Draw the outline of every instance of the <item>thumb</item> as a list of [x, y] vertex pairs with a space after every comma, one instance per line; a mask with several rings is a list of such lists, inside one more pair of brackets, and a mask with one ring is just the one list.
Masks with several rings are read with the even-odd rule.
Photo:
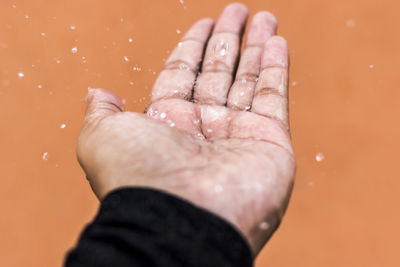
[[88, 93], [85, 100], [86, 104], [86, 108], [85, 123], [89, 123], [94, 120], [96, 121], [117, 113], [124, 111], [124, 105], [123, 101], [120, 97], [113, 93], [107, 90], [103, 89], [97, 89], [89, 88]]

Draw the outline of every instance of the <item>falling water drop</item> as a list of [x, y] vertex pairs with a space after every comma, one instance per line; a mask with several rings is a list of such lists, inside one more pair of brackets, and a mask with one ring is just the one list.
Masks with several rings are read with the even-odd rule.
[[19, 78], [23, 78], [25, 76], [23, 72], [19, 72], [18, 75]]
[[71, 51], [74, 55], [75, 54], [78, 52], [78, 48], [76, 46], [72, 48]]
[[346, 26], [349, 28], [354, 28], [356, 25], [356, 23], [354, 19], [348, 19], [346, 22]]
[[317, 162], [322, 162], [325, 158], [323, 154], [324, 153], [318, 153], [315, 158]]
[[48, 156], [49, 156], [48, 152], [46, 152], [42, 155], [42, 159], [46, 161], [47, 159], [48, 161]]

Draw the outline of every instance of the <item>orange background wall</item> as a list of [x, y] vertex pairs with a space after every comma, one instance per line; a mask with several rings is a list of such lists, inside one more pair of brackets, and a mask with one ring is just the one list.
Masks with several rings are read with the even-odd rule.
[[[197, 19], [206, 16], [217, 17], [228, 1], [214, 0], [167, 0], [152, 1], [136, 0], [68, 0], [1, 0], [0, 5], [0, 212], [0, 266], [60, 266], [65, 253], [75, 242], [81, 229], [94, 215], [98, 205], [75, 158], [75, 144], [81, 124], [84, 108], [83, 99], [89, 86], [112, 89], [126, 99], [128, 110], [142, 111], [149, 96], [152, 84], [169, 52], [180, 39], [177, 29], [183, 32]], [[364, 266], [400, 266], [397, 242], [400, 238], [399, 189], [400, 183], [397, 167], [400, 130], [398, 122], [400, 91], [399, 85], [400, 29], [399, 2], [392, 0], [339, 0], [333, 1], [311, 0], [244, 0], [253, 14], [260, 9], [274, 12], [280, 21], [279, 33], [288, 39], [291, 52], [291, 73], [290, 102], [292, 133], [298, 160], [297, 180], [292, 200], [283, 224], [259, 256], [256, 266], [296, 267]], [[315, 160], [316, 153], [323, 153], [325, 158], [321, 163]], [[45, 151], [49, 154], [46, 161], [42, 158]], [[76, 46], [78, 50], [74, 55], [71, 49]]]

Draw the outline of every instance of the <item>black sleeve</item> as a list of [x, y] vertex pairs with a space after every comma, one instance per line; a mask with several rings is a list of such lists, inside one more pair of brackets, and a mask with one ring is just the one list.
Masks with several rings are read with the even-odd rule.
[[180, 198], [161, 191], [134, 187], [116, 190], [105, 197], [95, 218], [83, 231], [77, 245], [68, 253], [64, 267], [126, 267], [183, 267], [252, 267], [252, 257], [248, 244], [238, 231], [226, 221], [207, 211], [191, 204]]

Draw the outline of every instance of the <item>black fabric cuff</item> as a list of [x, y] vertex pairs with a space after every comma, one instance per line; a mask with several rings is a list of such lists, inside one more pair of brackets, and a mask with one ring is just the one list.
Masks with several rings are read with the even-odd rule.
[[214, 266], [223, 267], [252, 267], [252, 257], [250, 249], [246, 241], [236, 229], [223, 219], [176, 196], [162, 191], [144, 188], [133, 187], [115, 190], [106, 196], [95, 219], [83, 232], [76, 248], [69, 253], [65, 266], [160, 266], [167, 267], [171, 266], [202, 267]]

